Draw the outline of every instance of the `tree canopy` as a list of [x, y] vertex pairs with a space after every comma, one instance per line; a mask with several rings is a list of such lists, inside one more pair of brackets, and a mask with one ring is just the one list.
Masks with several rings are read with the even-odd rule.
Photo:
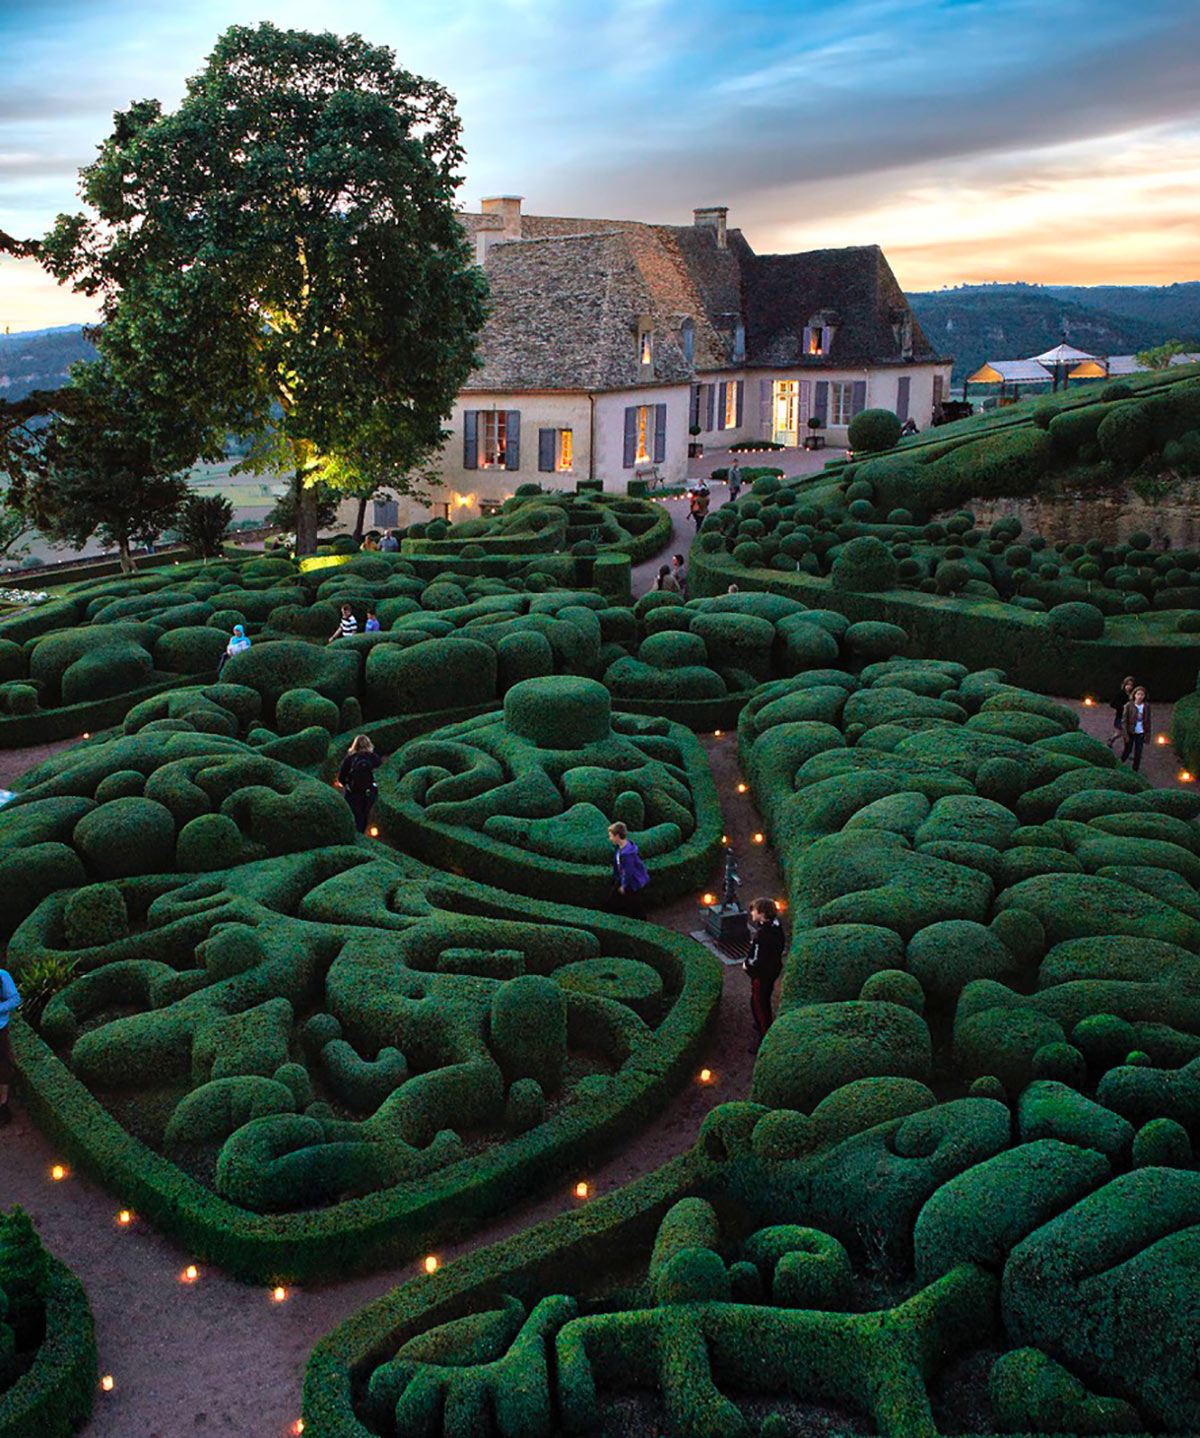
[[386, 451], [405, 464], [431, 452], [442, 440], [442, 421], [475, 361], [474, 339], [485, 315], [485, 282], [473, 265], [453, 208], [462, 156], [454, 99], [439, 85], [398, 68], [392, 51], [361, 39], [260, 26], [229, 28], [173, 113], [148, 99], [115, 116], [113, 131], [81, 178], [89, 215], [62, 216], [41, 249], [50, 272], [103, 302], [101, 349], [123, 381], [150, 401], [143, 428], [155, 450], [184, 423], [215, 453], [227, 433], [274, 437], [287, 456], [299, 496], [298, 550], [315, 546], [314, 507], [301, 490], [318, 479], [329, 455]]
[[94, 535], [118, 548], [123, 571], [133, 571], [132, 546], [153, 541], [172, 522], [189, 493], [185, 476], [177, 469], [166, 467], [140, 429], [138, 405], [102, 360], [72, 367], [72, 385], [59, 392], [60, 402], [26, 445], [10, 449], [10, 502], [47, 537], [81, 547]]

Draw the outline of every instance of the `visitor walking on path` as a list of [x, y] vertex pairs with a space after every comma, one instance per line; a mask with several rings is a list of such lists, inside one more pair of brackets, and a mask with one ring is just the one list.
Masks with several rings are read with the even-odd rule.
[[226, 662], [235, 655], [251, 647], [251, 641], [246, 635], [242, 624], [234, 624], [231, 637], [218, 666], [217, 674], [219, 678]]
[[753, 901], [749, 910], [749, 925], [752, 939], [750, 952], [743, 965], [751, 981], [751, 1011], [761, 1040], [773, 1022], [772, 992], [782, 970], [786, 941], [785, 932], [774, 900], [760, 898]]
[[701, 481], [689, 492], [689, 513], [698, 531], [703, 520], [708, 514], [711, 496], [707, 486]]
[[14, 1076], [14, 1065], [9, 1027], [10, 1015], [20, 1006], [21, 1000], [16, 986], [10, 974], [5, 969], [0, 969], [0, 1126], [6, 1125], [12, 1120], [8, 1104], [9, 1086]]
[[645, 919], [645, 892], [649, 882], [649, 876], [635, 842], [629, 837], [627, 825], [617, 820], [608, 827], [608, 836], [614, 847], [612, 864], [613, 886], [609, 910], [634, 918]]
[[1132, 769], [1136, 773], [1140, 768], [1144, 744], [1151, 731], [1151, 710], [1144, 687], [1138, 686], [1134, 690], [1123, 711], [1123, 724], [1125, 742], [1121, 758], [1122, 763], [1127, 762], [1132, 751], [1133, 757]]
[[357, 620], [349, 603], [342, 603], [341, 608], [341, 615], [338, 626], [327, 642], [331, 643], [340, 638], [345, 638], [358, 632]]
[[1112, 734], [1109, 743], [1110, 749], [1114, 747], [1118, 739], [1123, 737], [1124, 727], [1124, 710], [1131, 697], [1136, 684], [1134, 676], [1127, 676], [1123, 681], [1120, 689], [1112, 700], [1111, 706], [1114, 712]]
[[661, 565], [655, 585], [655, 589], [662, 592], [681, 594], [681, 588], [678, 580], [669, 565]]
[[382, 762], [368, 735], [360, 734], [354, 740], [339, 769], [338, 779], [354, 816], [356, 828], [359, 833], [365, 833], [371, 810], [378, 793], [375, 772]]
[[732, 458], [727, 471], [727, 482], [730, 502], [737, 501], [742, 487], [742, 472], [736, 458]]

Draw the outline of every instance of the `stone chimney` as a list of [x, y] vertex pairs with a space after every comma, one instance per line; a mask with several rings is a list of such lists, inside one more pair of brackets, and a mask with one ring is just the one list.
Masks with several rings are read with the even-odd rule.
[[481, 210], [484, 215], [494, 215], [501, 219], [503, 227], [502, 235], [503, 239], [520, 239], [522, 235], [521, 209], [523, 197], [517, 196], [496, 196], [481, 199]]
[[693, 209], [695, 228], [709, 228], [715, 230], [717, 247], [722, 249], [727, 248], [726, 227], [728, 207], [720, 206]]

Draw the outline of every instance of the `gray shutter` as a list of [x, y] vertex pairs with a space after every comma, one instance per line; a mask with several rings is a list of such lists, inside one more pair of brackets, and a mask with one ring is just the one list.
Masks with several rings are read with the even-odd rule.
[[898, 379], [898, 387], [896, 412], [897, 418], [904, 422], [909, 418], [910, 408], [910, 399], [911, 379], [908, 375]]
[[721, 382], [718, 387], [717, 406], [717, 430], [725, 430], [725, 422], [728, 386], [728, 382]]
[[806, 422], [813, 412], [811, 405], [811, 382], [801, 379], [798, 383], [797, 397], [797, 414], [799, 429], [801, 437], [806, 433]]
[[857, 381], [853, 383], [852, 390], [851, 416], [852, 418], [863, 411], [866, 406], [866, 381]]
[[714, 420], [715, 398], [715, 385], [711, 383], [705, 385], [706, 396], [705, 400], [706, 410], [705, 431], [712, 432], [715, 426]]
[[742, 380], [734, 381], [735, 387], [736, 408], [735, 415], [737, 428], [741, 428], [743, 421], [744, 383]]
[[505, 469], [511, 471], [520, 470], [520, 411], [511, 410], [506, 412], [506, 454]]
[[556, 430], [552, 428], [540, 428], [538, 436], [538, 472], [553, 472], [555, 468]]
[[813, 416], [819, 419], [823, 427], [828, 423], [829, 382], [825, 381], [817, 381], [814, 387]]
[[474, 470], [478, 468], [478, 411], [464, 411], [464, 454], [463, 465], [465, 470]]
[[655, 420], [653, 454], [653, 460], [655, 464], [664, 463], [666, 456], [666, 440], [667, 406], [664, 402], [655, 405]]
[[762, 437], [768, 439], [773, 438], [772, 402], [773, 398], [773, 381], [766, 379], [760, 379], [760, 410], [759, 423], [763, 433]]
[[702, 391], [702, 386], [694, 383], [691, 387], [689, 410], [689, 426], [699, 426], [701, 422], [700, 414]]
[[804, 326], [802, 334], [802, 347], [801, 349], [802, 355], [809, 355], [812, 336], [812, 326]]
[[625, 407], [623, 467], [627, 469], [633, 468], [636, 457], [637, 429], [636, 407]]

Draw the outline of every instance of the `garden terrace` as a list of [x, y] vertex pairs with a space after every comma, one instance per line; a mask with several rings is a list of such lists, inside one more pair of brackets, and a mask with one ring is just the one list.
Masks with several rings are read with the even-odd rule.
[[570, 911], [552, 924], [539, 905], [427, 870], [364, 840], [355, 845], [347, 808], [333, 790], [221, 736], [153, 732], [57, 759], [1, 816], [0, 843], [20, 857], [28, 880], [23, 907], [51, 888], [10, 937], [7, 960], [36, 1023], [18, 1027], [15, 1042], [32, 1109], [69, 1152], [195, 1253], [246, 1277], [279, 1280], [342, 1271], [420, 1249], [489, 1215], [639, 1124], [681, 1080], [718, 997], [712, 965], [687, 944], [626, 921]]
[[737, 736], [745, 770], [787, 875], [792, 932], [777, 1019], [760, 1049], [749, 1100], [714, 1109], [690, 1154], [588, 1208], [410, 1282], [349, 1320], [314, 1351], [305, 1392], [305, 1429], [322, 1435], [495, 1433], [785, 1434], [805, 1425], [906, 1438], [999, 1431], [1056, 1433], [1194, 1431], [1200, 1419], [1194, 1387], [1200, 1182], [1192, 1158], [1200, 1117], [1200, 1013], [1186, 980], [1200, 956], [1200, 798], [1148, 787], [1055, 702], [954, 662], [892, 660], [765, 684], [744, 709]]
[[84, 1290], [69, 1268], [44, 1249], [28, 1216], [19, 1207], [0, 1215], [0, 1438], [69, 1438], [81, 1428], [90, 1414], [97, 1381], [97, 1362], [92, 1317]]
[[1023, 536], [1017, 519], [1002, 518], [983, 531], [968, 511], [930, 525], [916, 525], [909, 510], [881, 511], [871, 482], [857, 478], [822, 507], [803, 488], [769, 479], [757, 481], [752, 495], [706, 519], [692, 549], [689, 581], [693, 594], [722, 595], [729, 586], [787, 596], [822, 613], [835, 611], [851, 622], [883, 622], [906, 630], [912, 651], [974, 665], [997, 664], [1019, 682], [1050, 692], [1085, 694], [1117, 687], [1125, 673], [1136, 672], [1157, 698], [1174, 698], [1191, 690], [1200, 660], [1200, 552], [1152, 553], [1149, 536], [1135, 533], [1126, 544], [1108, 547], [1098, 541], [1050, 547], [1038, 536]]

